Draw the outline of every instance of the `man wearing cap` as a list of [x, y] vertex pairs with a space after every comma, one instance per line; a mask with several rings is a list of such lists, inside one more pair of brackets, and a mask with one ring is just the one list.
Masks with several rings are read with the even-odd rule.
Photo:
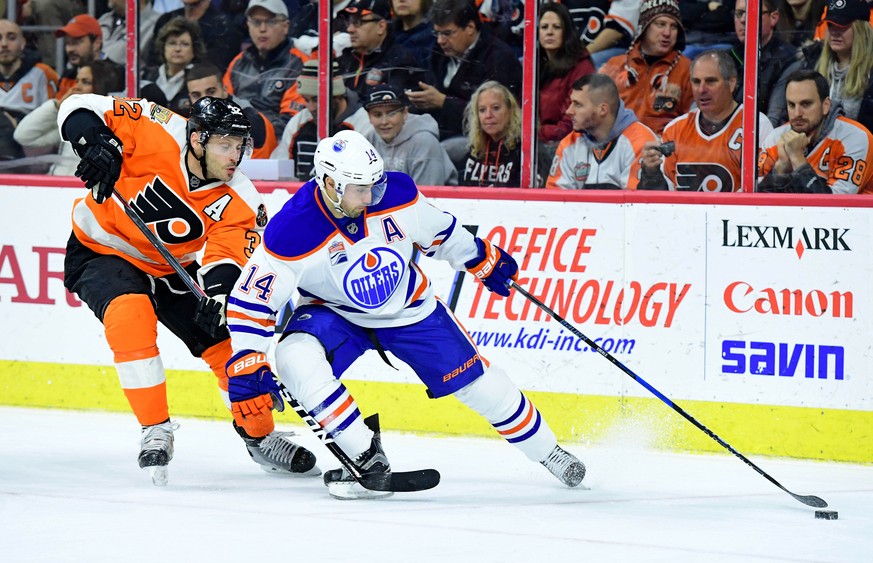
[[266, 116], [253, 107], [249, 101], [244, 99], [235, 99], [230, 95], [222, 81], [223, 74], [220, 69], [208, 61], [194, 64], [185, 70], [185, 82], [192, 107], [197, 101], [206, 96], [221, 99], [226, 99], [235, 103], [240, 106], [244, 114], [251, 124], [251, 129], [250, 133], [253, 145], [252, 159], [268, 159], [277, 145], [277, 140], [275, 130], [272, 124]]
[[23, 149], [13, 138], [14, 129], [22, 117], [56, 95], [58, 80], [57, 72], [40, 61], [37, 53], [25, 51], [26, 42], [20, 27], [15, 23], [6, 19], [0, 19], [0, 160], [9, 160], [24, 157]]
[[457, 185], [458, 180], [457, 170], [439, 141], [439, 134], [437, 122], [428, 114], [410, 114], [402, 90], [388, 84], [376, 84], [368, 88], [368, 94], [365, 107], [374, 130], [366, 136], [384, 160], [386, 169], [403, 172], [411, 176], [417, 185], [424, 186]]
[[[109, 11], [100, 16], [98, 21], [102, 31], [102, 50], [106, 58], [117, 64], [126, 65], [127, 59], [127, 29], [126, 22], [127, 0], [108, 0]], [[138, 42], [140, 51], [139, 56], [140, 61], [144, 63], [150, 59], [148, 51], [153, 39], [156, 24], [159, 18], [159, 14], [153, 10], [149, 0], [139, 0], [139, 19]]]
[[599, 71], [612, 77], [627, 108], [632, 110], [643, 123], [660, 135], [667, 123], [691, 109], [692, 96], [689, 84], [690, 60], [682, 54], [685, 44], [685, 31], [682, 25], [681, 16], [676, 0], [643, 0], [641, 7], [637, 35], [627, 53], [613, 57], [604, 64]]
[[64, 37], [64, 48], [67, 58], [67, 67], [60, 79], [57, 99], [62, 100], [65, 96], [66, 92], [76, 84], [76, 79], [79, 67], [86, 65], [101, 57], [103, 43], [102, 38], [102, 32], [99, 22], [89, 14], [80, 14], [75, 16], [64, 26], [55, 31], [55, 37]]
[[789, 122], [773, 131], [765, 140], [759, 158], [759, 173], [764, 177], [758, 186], [758, 191], [765, 192], [842, 194], [873, 193], [873, 167], [869, 166], [873, 159], [873, 135], [857, 122], [843, 116], [839, 104], [833, 104], [828, 96], [829, 88], [827, 80], [818, 72], [811, 70], [798, 70], [787, 79], [786, 94]]
[[[302, 72], [297, 79], [295, 89], [304, 101], [305, 107], [294, 115], [285, 127], [278, 147], [272, 152], [271, 159], [291, 159], [294, 163], [294, 176], [301, 181], [306, 181], [312, 176], [314, 153], [319, 140], [315, 118], [318, 110], [318, 59], [312, 59], [304, 63]], [[330, 113], [333, 118], [330, 129], [331, 135], [339, 131], [348, 129], [355, 130], [365, 136], [373, 130], [368, 116], [357, 93], [352, 90], [347, 90], [338, 71], [337, 62], [332, 62], [332, 77]]]
[[[200, 27], [207, 47], [207, 60], [224, 70], [238, 52], [245, 36], [228, 14], [210, 0], [182, 0], [183, 8], [161, 14], [154, 28], [155, 38], [166, 23], [175, 17], [181, 16], [191, 21], [195, 21]], [[158, 54], [153, 50], [149, 50], [150, 64], [158, 66]], [[259, 3], [252, 0], [249, 4], [249, 9]], [[126, 0], [112, 0], [122, 2]], [[278, 4], [284, 4], [279, 0]]]
[[424, 67], [418, 64], [410, 51], [395, 42], [395, 32], [390, 24], [391, 12], [389, 0], [356, 0], [345, 9], [351, 46], [343, 51], [338, 58], [340, 72], [345, 78], [346, 89], [357, 91], [362, 98], [366, 93], [367, 87], [380, 83], [389, 83], [402, 90], [417, 87], [418, 82], [423, 78]]
[[239, 98], [248, 100], [256, 109], [268, 117], [277, 132], [283, 130], [291, 117], [305, 106], [297, 90], [296, 81], [308, 56], [294, 47], [288, 37], [289, 23], [287, 7], [282, 0], [251, 0], [246, 11], [246, 21], [252, 43], [232, 60], [224, 76], [224, 83], [229, 93]]

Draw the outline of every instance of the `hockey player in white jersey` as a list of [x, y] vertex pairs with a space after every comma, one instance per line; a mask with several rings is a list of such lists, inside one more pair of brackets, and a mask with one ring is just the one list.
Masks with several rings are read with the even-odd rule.
[[[451, 311], [435, 297], [429, 280], [412, 260], [414, 249], [474, 274], [489, 290], [509, 296], [508, 279], [517, 277], [518, 265], [506, 251], [466, 231], [453, 216], [430, 204], [407, 174], [383, 171], [383, 159], [363, 136], [353, 131], [343, 131], [318, 143], [314, 165], [315, 178], [308, 181], [268, 224], [262, 243], [252, 255], [228, 300], [227, 317], [235, 357], [227, 363], [230, 396], [238, 416], [252, 416], [282, 405], [265, 359], [274, 331], [275, 319], [297, 289], [301, 297], [275, 350], [276, 371], [280, 380], [365, 476], [390, 479], [390, 464], [382, 448], [377, 423], [362, 420], [358, 406], [340, 379], [349, 366], [366, 351], [374, 349], [385, 359], [388, 350], [413, 369], [434, 398], [452, 395], [487, 419], [503, 437], [570, 487], [579, 487], [585, 475], [585, 465], [558, 445], [555, 435], [537, 409], [500, 368], [485, 360]], [[365, 490], [343, 468], [325, 472], [324, 481], [335, 498], [387, 497], [392, 492]]]

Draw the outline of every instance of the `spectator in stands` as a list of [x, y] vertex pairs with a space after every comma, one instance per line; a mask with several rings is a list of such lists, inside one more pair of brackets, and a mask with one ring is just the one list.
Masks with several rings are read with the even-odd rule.
[[641, 6], [637, 35], [629, 51], [625, 54], [611, 58], [599, 71], [611, 76], [617, 85], [625, 105], [634, 112], [643, 123], [660, 135], [667, 123], [690, 109], [693, 100], [689, 82], [690, 60], [682, 54], [685, 44], [685, 34], [676, 0], [644, 0]]
[[418, 110], [431, 113], [439, 124], [441, 141], [455, 164], [462, 163], [467, 147], [460, 117], [479, 85], [490, 80], [495, 80], [507, 86], [516, 99], [521, 95], [522, 69], [511, 47], [495, 37], [482, 25], [473, 0], [436, 0], [430, 17], [439, 48], [432, 54], [428, 72], [424, 82], [420, 82], [417, 89], [406, 92], [408, 98]]
[[95, 60], [101, 58], [103, 44], [101, 27], [98, 21], [88, 14], [80, 14], [75, 16], [64, 26], [54, 32], [55, 37], [64, 37], [64, 47], [67, 58], [67, 68], [60, 77], [58, 97], [64, 98], [68, 90], [78, 84], [78, 68]]
[[783, 41], [798, 47], [804, 46], [813, 40], [816, 26], [821, 19], [823, 12], [829, 0], [779, 0], [779, 11], [781, 16], [777, 26], [777, 31]]
[[573, 131], [563, 139], [557, 149], [546, 186], [553, 189], [637, 189], [640, 174], [642, 149], [646, 143], [657, 143], [657, 137], [653, 131], [639, 121], [632, 111], [626, 108], [621, 100], [615, 82], [606, 74], [588, 74], [574, 83], [568, 113], [572, 119]]
[[58, 127], [57, 118], [60, 104], [71, 95], [92, 93], [105, 95], [123, 92], [125, 86], [123, 67], [108, 60], [93, 60], [77, 67], [77, 83], [69, 88], [63, 97], [58, 97], [48, 100], [22, 118], [15, 131], [14, 138], [24, 149], [41, 149], [56, 150], [58, 161], [49, 168], [49, 173], [53, 175], [73, 176], [80, 159], [74, 152], [71, 144], [67, 141], [62, 140]]
[[[773, 33], [781, 16], [776, 6], [776, 0], [762, 0], [759, 7], [761, 12], [758, 69], [757, 106], [759, 111], [766, 114], [774, 127], [780, 125], [784, 122], [782, 118], [785, 106], [784, 93], [784, 83], [780, 85], [780, 79], [785, 69], [796, 61], [797, 48], [783, 41]], [[737, 68], [737, 87], [733, 98], [740, 104], [743, 100], [746, 17], [746, 0], [736, 0], [734, 18], [737, 41], [729, 52]]]
[[185, 81], [185, 69], [194, 62], [202, 61], [205, 57], [206, 47], [197, 23], [178, 16], [162, 27], [155, 42], [156, 48], [160, 54], [161, 66], [152, 68], [143, 73], [140, 93], [142, 97], [165, 107], [183, 116], [187, 116], [191, 105]]
[[[98, 20], [102, 29], [103, 50], [107, 59], [121, 65], [127, 65], [127, 26], [126, 22], [127, 0], [107, 0], [110, 10], [102, 15]], [[145, 63], [154, 59], [149, 52], [151, 48], [156, 27], [160, 15], [152, 9], [151, 4], [148, 0], [139, 0], [139, 28], [138, 32], [139, 60]]]
[[437, 46], [431, 23], [427, 16], [433, 4], [433, 0], [392, 0], [391, 4], [393, 9], [394, 18], [391, 23], [395, 37], [395, 43], [402, 46], [412, 53], [414, 59], [423, 67], [427, 68], [431, 54]]
[[[159, 17], [155, 26], [155, 36], [164, 25], [175, 17], [182, 16], [189, 20], [194, 21], [199, 25], [205, 41], [207, 50], [207, 60], [222, 69], [226, 69], [231, 60], [236, 56], [240, 49], [244, 38], [242, 31], [235, 26], [232, 19], [210, 0], [183, 0], [183, 8], [164, 13]], [[287, 9], [281, 0], [275, 0], [268, 2], [260, 2], [256, 0], [251, 0], [247, 9], [246, 14], [255, 6], [261, 4], [282, 4], [284, 11], [285, 17], [287, 21]], [[156, 54], [153, 50], [150, 54], [152, 64], [156, 63]], [[287, 32], [287, 23], [284, 31]]]
[[[295, 48], [308, 56], [317, 56], [319, 16], [319, 2], [309, 2], [301, 6], [300, 10], [290, 22], [290, 26], [288, 34], [292, 40]], [[332, 44], [335, 53], [341, 53], [351, 45], [350, 37], [346, 30], [346, 22], [348, 14], [344, 10], [352, 0], [332, 0], [332, 29], [333, 33]]]
[[816, 43], [804, 50], [803, 68], [814, 69], [824, 76], [830, 84], [830, 99], [832, 103], [839, 102], [846, 117], [858, 121], [869, 130], [873, 131], [873, 53], [873, 27], [869, 24], [870, 12], [869, 4], [864, 0], [833, 0], [829, 6], [826, 18], [827, 32], [824, 41]]
[[567, 111], [571, 103], [571, 94], [574, 84], [583, 76], [594, 72], [594, 67], [574, 25], [569, 12], [563, 4], [548, 2], [541, 7], [538, 30], [539, 52], [539, 98], [537, 107], [538, 113], [538, 153], [537, 164], [539, 176], [546, 177], [558, 143], [573, 130], [573, 123]]
[[789, 122], [772, 132], [765, 140], [758, 162], [758, 171], [764, 178], [758, 186], [758, 191], [765, 192], [844, 194], [873, 193], [873, 169], [868, 164], [873, 161], [873, 135], [859, 123], [841, 115], [839, 103], [831, 101], [828, 95], [829, 86], [826, 78], [814, 70], [800, 70], [789, 76], [786, 91]]
[[400, 171], [410, 175], [418, 186], [457, 185], [457, 171], [439, 141], [438, 127], [433, 117], [428, 114], [419, 115], [410, 113], [402, 90], [387, 84], [379, 84], [369, 87], [365, 107], [374, 130], [366, 136], [384, 160], [386, 170]]
[[[643, 170], [639, 189], [668, 189], [684, 191], [723, 192], [741, 191], [741, 154], [743, 139], [743, 106], [733, 99], [736, 82], [736, 68], [728, 52], [723, 50], [710, 50], [700, 54], [694, 59], [691, 69], [691, 84], [697, 109], [683, 115], [669, 123], [663, 131], [662, 140], [670, 154], [664, 158], [656, 143], [647, 143], [643, 150]], [[762, 141], [774, 129], [765, 115], [758, 113], [758, 136]]]
[[390, 23], [390, 0], [358, 0], [351, 3], [345, 10], [348, 14], [347, 27], [351, 42], [351, 46], [343, 51], [337, 59], [340, 71], [344, 77], [347, 90], [355, 90], [363, 100], [368, 85], [387, 83], [401, 89], [410, 89], [416, 86], [423, 77], [424, 68], [420, 67], [410, 52], [396, 43]]
[[609, 59], [626, 51], [630, 46], [634, 38], [640, 12], [640, 0], [561, 0], [561, 4], [567, 7], [573, 20], [575, 28], [580, 34], [581, 39], [591, 54], [593, 64], [598, 68]]
[[759, 173], [764, 177], [757, 189], [762, 192], [815, 193], [873, 193], [873, 167], [869, 166], [873, 159], [873, 135], [858, 123], [841, 115], [838, 103], [833, 103], [828, 96], [829, 86], [827, 80], [818, 72], [811, 70], [800, 70], [789, 76], [786, 93], [789, 122], [773, 131], [765, 140], [759, 159]]
[[252, 159], [268, 159], [278, 143], [274, 127], [267, 117], [252, 106], [248, 100], [242, 99], [234, 99], [228, 92], [222, 81], [222, 71], [212, 63], [202, 62], [191, 65], [185, 72], [185, 81], [191, 106], [201, 98], [205, 96], [231, 100], [239, 105], [252, 125], [250, 133], [253, 144]]
[[234, 58], [224, 75], [224, 83], [230, 93], [238, 99], [246, 99], [258, 110], [269, 118], [276, 131], [282, 131], [293, 114], [301, 110], [306, 105], [296, 89], [296, 80], [303, 67], [303, 62], [310, 58], [294, 47], [288, 37], [289, 24], [287, 8], [281, 0], [251, 0], [246, 11], [247, 25], [253, 43]]
[[464, 125], [468, 141], [468, 151], [462, 165], [459, 184], [463, 186], [498, 187], [520, 187], [521, 143], [521, 113], [520, 108], [514, 96], [506, 86], [496, 81], [490, 80], [481, 84], [474, 92], [464, 114]]
[[[305, 101], [306, 106], [292, 117], [283, 131], [278, 147], [273, 151], [272, 159], [291, 159], [294, 163], [294, 176], [301, 181], [306, 181], [312, 177], [314, 153], [319, 139], [315, 118], [318, 110], [318, 59], [312, 59], [304, 63], [303, 70], [296, 82], [296, 89]], [[330, 105], [330, 114], [332, 118], [329, 134], [333, 135], [338, 131], [348, 129], [355, 130], [367, 137], [372, 131], [370, 120], [356, 92], [346, 90], [343, 80], [338, 71], [337, 62], [332, 62], [332, 97]]]
[[733, 39], [734, 31], [733, 16], [735, 1], [731, 0], [679, 0], [679, 9], [682, 16], [681, 21], [686, 34], [686, 47], [683, 52], [687, 57], [692, 58], [701, 51], [709, 49], [729, 49]]
[[[25, 25], [44, 26], [54, 28], [64, 25], [77, 15], [86, 13], [87, 3], [82, 0], [18, 0], [21, 12], [18, 22]], [[56, 45], [55, 38], [51, 33], [43, 32], [37, 32], [36, 45], [44, 63], [49, 66], [56, 69], [63, 65], [63, 61], [56, 61]], [[5, 8], [0, 10], [0, 16], [4, 16], [8, 13]], [[74, 69], [71, 84], [75, 84], [75, 71]]]
[[25, 52], [25, 39], [20, 27], [15, 23], [6, 19], [0, 19], [0, 160], [10, 160], [24, 157], [22, 147], [13, 139], [13, 133], [21, 118], [48, 100], [55, 97], [58, 86], [58, 75], [53, 69], [40, 62], [38, 54], [33, 52]]

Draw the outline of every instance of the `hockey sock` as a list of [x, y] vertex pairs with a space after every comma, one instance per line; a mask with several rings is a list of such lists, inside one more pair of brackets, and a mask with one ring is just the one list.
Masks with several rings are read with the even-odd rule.
[[146, 426], [157, 424], [169, 418], [164, 371], [156, 342], [157, 336], [157, 319], [149, 296], [142, 294], [124, 294], [112, 300], [104, 313], [103, 321], [106, 339], [113, 353], [120, 384], [133, 411], [141, 425]]
[[[200, 357], [207, 363], [218, 379], [219, 391], [226, 406], [230, 411], [231, 403], [228, 394], [228, 381], [225, 370], [226, 363], [233, 354], [229, 338], [205, 350]], [[265, 436], [275, 430], [275, 425], [272, 411], [259, 416], [247, 417], [240, 425], [250, 437], [259, 438]]]
[[539, 462], [546, 458], [557, 443], [556, 437], [533, 403], [522, 393], [501, 368], [491, 364], [483, 375], [454, 394], [463, 403], [486, 418], [502, 437], [517, 447], [531, 460]]
[[373, 432], [367, 428], [355, 401], [344, 385], [335, 378], [322, 346], [314, 336], [303, 333], [295, 333], [285, 338], [278, 346], [276, 352], [277, 374], [300, 404], [308, 411], [344, 452], [353, 459], [369, 449]]

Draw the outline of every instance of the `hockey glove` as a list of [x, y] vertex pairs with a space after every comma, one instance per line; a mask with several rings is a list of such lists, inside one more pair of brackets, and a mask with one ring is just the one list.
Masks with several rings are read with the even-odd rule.
[[478, 249], [478, 256], [464, 264], [468, 271], [479, 279], [489, 291], [495, 292], [505, 297], [509, 296], [508, 280], [518, 280], [518, 265], [509, 253], [485, 239], [475, 238]]
[[83, 180], [87, 188], [92, 191], [92, 196], [97, 203], [102, 203], [112, 195], [113, 188], [120, 175], [122, 162], [123, 147], [120, 140], [106, 125], [100, 125], [86, 130], [78, 140], [73, 143], [73, 148], [81, 160], [76, 170], [75, 175]]
[[228, 387], [229, 397], [232, 404], [232, 414], [237, 424], [242, 425], [246, 419], [267, 414], [272, 409], [283, 411], [284, 407], [279, 387], [273, 378], [273, 374], [267, 361], [265, 353], [248, 350], [242, 350], [233, 356], [226, 364], [226, 373], [228, 377]]
[[208, 333], [214, 338], [227, 337], [226, 306], [227, 295], [216, 295], [210, 298], [206, 297], [201, 298], [196, 309], [194, 319], [194, 323]]

